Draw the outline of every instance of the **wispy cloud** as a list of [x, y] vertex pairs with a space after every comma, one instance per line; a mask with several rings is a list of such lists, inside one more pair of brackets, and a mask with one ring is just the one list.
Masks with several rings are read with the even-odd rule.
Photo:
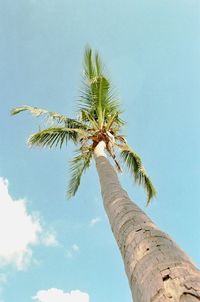
[[79, 252], [80, 249], [78, 245], [74, 244], [72, 246], [72, 250], [75, 252]]
[[67, 258], [71, 258], [77, 254], [80, 250], [79, 246], [76, 244], [74, 244], [67, 250], [66, 255]]
[[47, 232], [43, 235], [41, 240], [44, 245], [47, 246], [58, 246], [58, 242], [56, 238], [56, 235], [54, 231], [49, 231]]
[[84, 302], [89, 302], [89, 295], [86, 293], [79, 290], [74, 290], [68, 293], [63, 291], [63, 290], [55, 288], [50, 288], [52, 289], [45, 290], [41, 290], [37, 292], [37, 294], [31, 299], [41, 302]]
[[7, 283], [7, 277], [5, 273], [0, 273], [0, 285]]
[[0, 266], [11, 265], [15, 266], [19, 270], [25, 270], [31, 262], [32, 256], [32, 247], [35, 245], [42, 244], [48, 246], [55, 245], [56, 241], [55, 235], [53, 233], [44, 230], [41, 220], [39, 216], [33, 213], [29, 213], [26, 200], [22, 199], [14, 200], [9, 193], [8, 188], [8, 181], [0, 176], [0, 240], [1, 244], [0, 255]]
[[7, 278], [8, 280], [6, 273], [0, 273], [0, 302], [3, 302], [2, 297], [1, 298], [4, 288], [5, 284], [7, 283]]
[[101, 218], [99, 217], [98, 217], [91, 219], [91, 220], [89, 224], [91, 228], [92, 227], [96, 225], [96, 224], [101, 222]]

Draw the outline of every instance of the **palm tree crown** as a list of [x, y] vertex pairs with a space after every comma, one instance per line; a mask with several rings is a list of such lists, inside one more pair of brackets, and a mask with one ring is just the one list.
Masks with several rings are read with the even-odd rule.
[[71, 141], [77, 146], [76, 155], [71, 161], [71, 178], [68, 189], [68, 197], [74, 196], [79, 186], [82, 175], [90, 165], [93, 155], [93, 151], [100, 141], [104, 141], [107, 152], [114, 161], [119, 172], [121, 171], [121, 167], [116, 157], [116, 151], [118, 148], [122, 160], [126, 165], [131, 173], [134, 177], [135, 182], [144, 187], [147, 193], [147, 205], [156, 194], [155, 189], [144, 168], [140, 158], [128, 145], [126, 141], [125, 136], [121, 134], [122, 127], [124, 123], [120, 117], [121, 112], [118, 100], [113, 95], [110, 82], [103, 69], [103, 65], [97, 52], [93, 56], [91, 48], [86, 48], [84, 56], [84, 84], [78, 106], [78, 117], [73, 119], [55, 112], [50, 112], [44, 109], [28, 106], [18, 107], [12, 110], [11, 114], [15, 115], [23, 111], [28, 111], [36, 116], [44, 116], [46, 120], [51, 122], [51, 126], [31, 135], [28, 140], [29, 146], [48, 147], [61, 147], [69, 141]]

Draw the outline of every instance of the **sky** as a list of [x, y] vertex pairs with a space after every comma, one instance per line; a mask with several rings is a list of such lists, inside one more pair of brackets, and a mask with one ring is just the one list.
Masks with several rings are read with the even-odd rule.
[[84, 177], [77, 195], [70, 202], [66, 198], [67, 184], [69, 180], [69, 161], [73, 154], [73, 145], [61, 150], [29, 149], [26, 143], [28, 136], [37, 131], [41, 125], [41, 121], [25, 113], [15, 117], [10, 117], [10, 110], [14, 107], [24, 105], [36, 106], [65, 114], [72, 117], [76, 117], [76, 102], [80, 95], [83, 53], [87, 44], [98, 50], [107, 68], [117, 95], [120, 99], [123, 112], [123, 119], [127, 122], [123, 130], [131, 146], [140, 156], [158, 192], [150, 207], [146, 208], [146, 198], [144, 190], [136, 186], [125, 170], [120, 181], [131, 197], [152, 219], [159, 227], [170, 235], [192, 259], [200, 267], [200, 204], [200, 141], [199, 137], [200, 121], [200, 0], [98, 0], [0, 0], [0, 203], [0, 302], [100, 302], [104, 301], [117, 302], [121, 301], [128, 302], [132, 299], [120, 254], [109, 225], [103, 206], [98, 179], [94, 164]]

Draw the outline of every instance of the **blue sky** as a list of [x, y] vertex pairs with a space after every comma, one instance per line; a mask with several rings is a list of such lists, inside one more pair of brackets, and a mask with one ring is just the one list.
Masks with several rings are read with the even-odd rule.
[[73, 146], [60, 150], [48, 150], [28, 149], [25, 142], [30, 134], [38, 130], [40, 121], [27, 114], [11, 118], [9, 112], [11, 108], [25, 104], [45, 108], [75, 117], [75, 108], [81, 86], [82, 58], [85, 45], [89, 43], [93, 49], [98, 49], [106, 65], [117, 93], [122, 101], [123, 117], [127, 122], [124, 131], [128, 137], [129, 143], [141, 157], [158, 191], [157, 197], [149, 208], [145, 207], [146, 198], [143, 190], [135, 186], [129, 176], [125, 173], [119, 178], [133, 200], [148, 213], [155, 223], [172, 236], [176, 241], [192, 258], [196, 265], [200, 265], [199, 223], [200, 215], [199, 197], [200, 193], [200, 142], [199, 137], [200, 121], [199, 117], [200, 103], [200, 0], [124, 0], [97, 1], [87, 0], [20, 0], [16, 1], [0, 0], [0, 105], [0, 211], [0, 302], [29, 302], [33, 301], [46, 302], [74, 302], [131, 301], [131, 296], [120, 255], [103, 209], [98, 180], [94, 165], [82, 180], [79, 191], [74, 199], [67, 201], [65, 197], [69, 173], [68, 161], [73, 154]]

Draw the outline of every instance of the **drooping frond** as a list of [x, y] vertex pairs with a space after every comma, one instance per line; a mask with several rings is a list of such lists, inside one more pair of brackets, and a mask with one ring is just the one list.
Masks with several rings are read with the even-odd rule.
[[71, 178], [68, 187], [68, 193], [67, 191], [68, 198], [70, 198], [75, 195], [75, 194], [77, 191], [80, 184], [81, 177], [82, 175], [90, 165], [92, 157], [92, 150], [90, 149], [88, 149], [86, 153], [80, 154], [74, 157], [71, 161], [71, 166], [70, 170], [71, 174]]
[[50, 148], [54, 146], [55, 147], [59, 146], [61, 148], [64, 142], [66, 143], [70, 140], [74, 143], [78, 142], [79, 137], [82, 133], [80, 129], [74, 129], [62, 127], [56, 127], [54, 128], [48, 128], [38, 132], [31, 135], [28, 141], [29, 146], [45, 147], [49, 147]]
[[153, 197], [155, 197], [156, 193], [156, 191], [148, 175], [147, 174], [140, 158], [128, 145], [125, 145], [122, 150], [121, 152], [121, 156], [123, 160], [127, 166], [132, 175], [134, 176], [135, 182], [144, 187], [147, 193], [147, 205], [148, 205]]
[[116, 135], [115, 138], [115, 140], [121, 142], [119, 143], [126, 144], [127, 143], [126, 138], [124, 135]]
[[112, 158], [114, 161], [118, 171], [119, 172], [121, 173], [122, 171], [122, 169], [117, 159], [116, 160], [116, 155], [114, 151], [114, 149], [111, 144], [108, 143], [107, 146], [107, 150], [109, 154]]
[[47, 122], [55, 122], [59, 124], [63, 124], [65, 127], [70, 128], [76, 128], [87, 129], [87, 126], [84, 124], [74, 119], [69, 118], [61, 114], [54, 112], [49, 112], [48, 110], [36, 107], [28, 106], [25, 105], [25, 106], [18, 107], [14, 109], [11, 111], [11, 115], [15, 115], [24, 111], [28, 111], [33, 115], [37, 117], [43, 116]]

